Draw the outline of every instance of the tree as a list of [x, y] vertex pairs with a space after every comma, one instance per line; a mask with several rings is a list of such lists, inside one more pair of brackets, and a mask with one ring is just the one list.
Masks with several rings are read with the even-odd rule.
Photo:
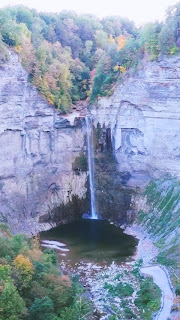
[[175, 36], [176, 31], [175, 24], [173, 20], [174, 19], [169, 19], [169, 20], [162, 28], [158, 38], [159, 40], [159, 45], [160, 49], [163, 54], [170, 54], [172, 48], [175, 44], [176, 41]]
[[25, 308], [25, 303], [21, 297], [20, 296], [17, 290], [10, 279], [6, 283], [2, 292], [0, 295], [0, 319], [3, 320], [19, 320], [21, 315]]
[[175, 5], [170, 7], [167, 11], [166, 18], [165, 22], [162, 27], [159, 36], [159, 43], [160, 49], [163, 54], [167, 54], [176, 53], [178, 50], [176, 46], [176, 43], [179, 47], [180, 39], [180, 2]]
[[33, 303], [31, 307], [30, 308], [30, 319], [35, 320], [33, 319], [40, 320], [51, 320], [53, 319], [55, 315], [54, 314], [54, 309], [53, 302], [50, 298], [46, 296], [41, 299], [36, 298]]
[[121, 35], [117, 37], [117, 42], [118, 46], [117, 47], [117, 51], [119, 51], [124, 48], [125, 44], [126, 44], [126, 40], [125, 35], [124, 37], [121, 33]]
[[34, 273], [33, 269], [33, 265], [29, 258], [24, 256], [25, 255], [19, 254], [14, 261], [14, 264], [18, 273], [19, 276], [17, 280], [18, 284], [17, 284], [20, 290], [21, 290], [28, 287], [30, 282], [32, 278], [33, 273]]
[[107, 33], [102, 30], [97, 30], [95, 36], [95, 42], [97, 47], [100, 48], [104, 49], [106, 46], [108, 41], [108, 37]]
[[[92, 306], [89, 304], [87, 304], [87, 301], [81, 297], [80, 297], [78, 301], [70, 308], [65, 308], [61, 313], [59, 320], [81, 320], [88, 319], [91, 312]], [[54, 318], [53, 320], [55, 320]]]
[[160, 32], [161, 28], [160, 24], [157, 22], [155, 23], [149, 23], [147, 24], [141, 29], [140, 34], [140, 41], [141, 45], [144, 45], [145, 49], [150, 55], [150, 59], [152, 60], [157, 58], [160, 52], [160, 50], [158, 42], [158, 36]]
[[22, 23], [26, 24], [27, 28], [30, 30], [31, 30], [34, 18], [33, 13], [31, 10], [26, 7], [22, 6], [17, 6], [19, 7], [11, 8], [10, 9], [15, 11], [16, 9], [16, 20], [18, 23]]
[[0, 280], [2, 281], [6, 281], [10, 278], [11, 270], [11, 269], [10, 265], [0, 265]]

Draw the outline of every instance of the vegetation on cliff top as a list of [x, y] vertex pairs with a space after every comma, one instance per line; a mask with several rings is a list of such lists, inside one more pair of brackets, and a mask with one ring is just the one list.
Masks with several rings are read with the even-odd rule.
[[155, 59], [162, 54], [174, 54], [179, 51], [180, 41], [179, 34], [180, 36], [180, 3], [168, 9], [166, 19], [164, 23], [149, 23], [139, 29], [135, 27], [134, 23], [126, 19], [119, 17], [106, 17], [101, 20], [91, 15], [78, 15], [73, 12], [68, 12], [64, 11], [56, 14], [50, 13], [40, 13], [22, 6], [0, 9], [0, 65], [7, 57], [7, 51], [4, 43], [9, 47], [13, 47], [15, 51], [20, 54], [22, 63], [28, 72], [31, 83], [36, 86], [42, 95], [45, 96], [49, 103], [54, 105], [63, 112], [68, 112], [72, 104], [80, 100], [88, 99], [95, 100], [100, 96], [112, 93], [113, 84], [116, 80], [122, 77], [124, 73], [129, 72], [129, 69], [136, 71], [138, 65], [146, 55], [151, 59]]
[[90, 302], [87, 303], [82, 294], [82, 288], [75, 279], [71, 279], [68, 275], [61, 274], [58, 267], [56, 254], [51, 250], [41, 251], [37, 239], [29, 239], [22, 235], [12, 236], [5, 224], [0, 227], [0, 319], [4, 320], [77, 320], [88, 319], [91, 314], [91, 306]]

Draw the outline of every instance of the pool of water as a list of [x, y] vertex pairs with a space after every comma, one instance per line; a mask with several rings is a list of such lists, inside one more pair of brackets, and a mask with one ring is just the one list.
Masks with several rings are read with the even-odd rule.
[[71, 261], [73, 264], [82, 261], [100, 263], [104, 262], [108, 263], [117, 262], [115, 263], [131, 260], [133, 255], [135, 252], [138, 240], [131, 236], [124, 234], [123, 230], [103, 220], [94, 220], [82, 219], [82, 220], [54, 228], [48, 231], [43, 232], [40, 234], [42, 247], [49, 247], [57, 250], [60, 260]]

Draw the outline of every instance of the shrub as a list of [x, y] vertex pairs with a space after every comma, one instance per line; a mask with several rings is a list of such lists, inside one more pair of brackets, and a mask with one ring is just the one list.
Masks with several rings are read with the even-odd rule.
[[126, 307], [124, 310], [125, 317], [128, 319], [136, 319], [137, 318], [135, 314], [133, 313], [129, 307]]
[[175, 291], [176, 295], [180, 295], [180, 281], [176, 286]]
[[128, 284], [125, 284], [119, 283], [115, 286], [111, 285], [112, 284], [105, 283], [104, 288], [105, 289], [107, 289], [109, 293], [113, 296], [117, 296], [122, 297], [130, 296], [132, 295], [134, 291], [133, 287]]
[[140, 289], [137, 294], [139, 296], [138, 297], [135, 301], [135, 305], [140, 309], [142, 314], [143, 314], [144, 311], [147, 315], [148, 316], [144, 319], [152, 319], [150, 318], [152, 311], [155, 311], [159, 309], [161, 304], [160, 298], [161, 296], [161, 292], [158, 286], [153, 283], [152, 279], [146, 279], [141, 282]]

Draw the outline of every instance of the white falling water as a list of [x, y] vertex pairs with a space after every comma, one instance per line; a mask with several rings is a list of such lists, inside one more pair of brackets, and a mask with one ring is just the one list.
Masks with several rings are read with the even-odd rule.
[[94, 174], [93, 155], [93, 150], [92, 131], [92, 120], [90, 117], [86, 117], [85, 120], [86, 120], [87, 134], [87, 138], [88, 156], [88, 164], [89, 174], [90, 188], [91, 206], [91, 214], [90, 218], [93, 219], [98, 219], [98, 216], [96, 211], [95, 200], [94, 180]]

